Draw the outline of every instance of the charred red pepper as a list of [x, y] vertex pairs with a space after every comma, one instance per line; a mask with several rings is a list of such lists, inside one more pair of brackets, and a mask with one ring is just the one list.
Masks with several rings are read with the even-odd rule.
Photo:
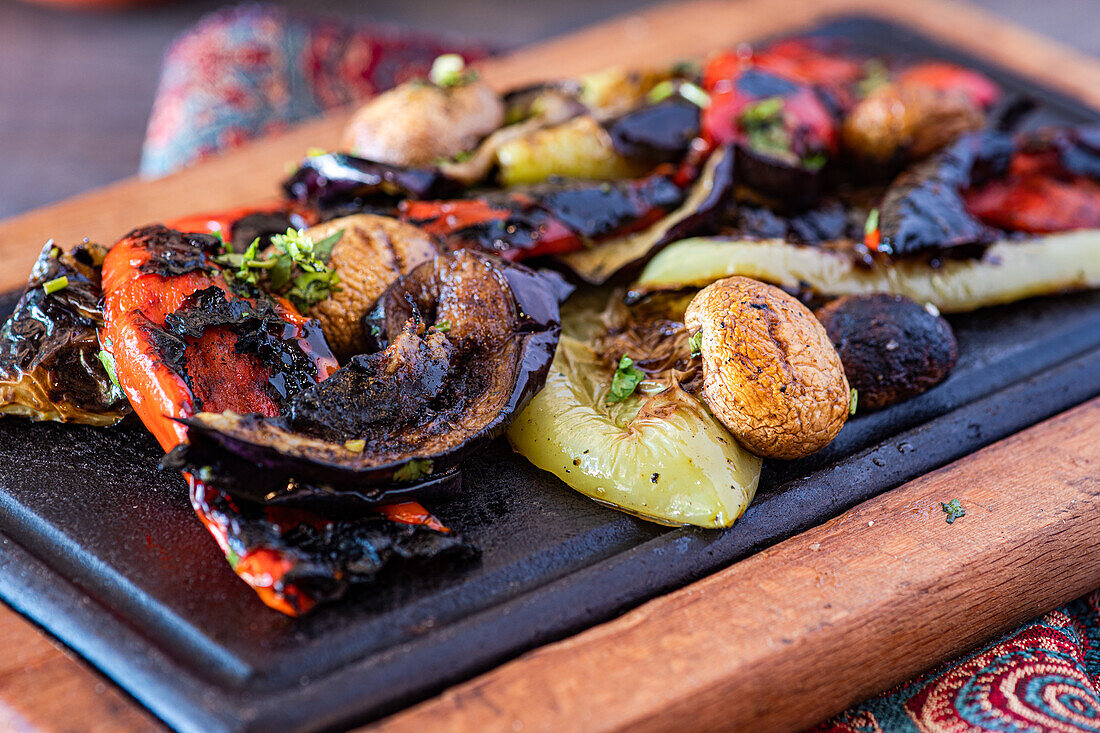
[[[140, 418], [167, 452], [187, 439], [186, 428], [173, 418], [189, 417], [199, 410], [278, 415], [294, 384], [324, 380], [338, 367], [316, 323], [301, 316], [290, 303], [261, 296], [247, 297], [233, 290], [214, 258], [224, 250], [220, 238], [206, 234], [187, 234], [158, 225], [132, 231], [111, 249], [103, 264], [104, 319], [101, 340], [114, 359], [117, 378]], [[327, 527], [353, 533], [361, 523], [328, 519], [303, 510], [260, 506], [238, 500], [190, 475], [192, 503], [241, 578], [248, 582], [268, 605], [292, 616], [305, 612], [325, 593], [317, 587], [305, 588], [292, 579], [316, 565], [304, 551], [284, 542], [272, 542], [271, 532], [306, 526], [318, 532]], [[371, 515], [444, 533], [448, 532], [418, 504], [376, 508]], [[249, 541], [243, 541], [239, 533], [251, 526]], [[317, 585], [316, 572], [310, 582]]]
[[402, 201], [398, 207], [400, 218], [421, 227], [443, 241], [448, 249], [475, 249], [492, 252], [514, 261], [535, 257], [576, 251], [589, 244], [645, 228], [679, 205], [686, 194], [683, 184], [669, 166], [662, 166], [655, 174], [642, 179], [622, 181], [547, 184], [524, 190], [484, 196], [479, 198], [435, 201]]

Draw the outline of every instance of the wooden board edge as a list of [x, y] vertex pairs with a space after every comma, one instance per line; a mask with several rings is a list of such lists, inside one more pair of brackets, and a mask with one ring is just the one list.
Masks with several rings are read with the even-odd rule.
[[[564, 641], [543, 647], [364, 730], [379, 733], [431, 730], [472, 731], [525, 731], [798, 730], [817, 722], [1100, 585], [1100, 443], [1095, 438], [1100, 415], [1100, 397], [856, 507], [841, 516], [701, 580]], [[949, 525], [939, 503], [958, 498], [967, 515]], [[1044, 546], [1058, 546], [1059, 554], [1041, 552]]]

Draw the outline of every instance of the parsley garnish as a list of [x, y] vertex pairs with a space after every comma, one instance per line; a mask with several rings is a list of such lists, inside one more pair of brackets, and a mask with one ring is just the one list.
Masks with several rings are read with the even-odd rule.
[[393, 476], [394, 480], [401, 482], [406, 482], [418, 480], [432, 474], [434, 467], [434, 462], [429, 459], [425, 460], [413, 459], [394, 472]]
[[850, 392], [849, 409], [849, 415], [855, 415], [857, 410], [858, 400], [858, 390], [855, 388], [851, 388]]
[[612, 379], [611, 387], [605, 401], [610, 404], [621, 402], [631, 395], [635, 390], [640, 382], [645, 378], [645, 373], [633, 365], [633, 361], [628, 356], [624, 355], [621, 360]]
[[647, 101], [651, 104], [657, 104], [667, 99], [675, 94], [703, 109], [709, 107], [711, 100], [710, 95], [700, 87], [688, 81], [681, 81], [665, 80], [655, 85], [647, 94]]
[[61, 276], [59, 277], [48, 281], [43, 285], [44, 290], [47, 295], [63, 290], [68, 287], [69, 283], [67, 276]]
[[702, 329], [691, 336], [689, 340], [690, 353], [692, 357], [701, 356]]
[[434, 326], [437, 331], [445, 333], [450, 331], [452, 326], [449, 320], [444, 319], [436, 322]]
[[214, 258], [219, 263], [230, 269], [225, 272], [234, 280], [258, 287], [265, 272], [270, 290], [288, 298], [301, 310], [305, 310], [328, 297], [338, 289], [339, 277], [327, 264], [335, 245], [343, 235], [343, 229], [317, 242], [298, 230], [288, 229], [286, 234], [272, 235], [271, 243], [278, 253], [265, 259], [260, 257], [260, 238], [255, 239], [243, 254], [228, 253]]
[[233, 549], [229, 548], [226, 554], [226, 558], [231, 567], [235, 570], [241, 559], [237, 552]]
[[794, 158], [789, 131], [786, 127], [784, 115], [784, 101], [782, 97], [774, 96], [759, 100], [745, 106], [740, 113], [739, 122], [751, 149], [786, 159]]
[[879, 211], [877, 208], [873, 208], [869, 213], [864, 228], [864, 234], [868, 236], [874, 233], [878, 229], [879, 223]]
[[430, 81], [440, 87], [455, 87], [477, 79], [477, 74], [466, 70], [465, 61], [461, 55], [452, 53], [439, 56], [433, 61], [429, 75]]
[[98, 354], [98, 358], [110, 380], [116, 388], [122, 390], [117, 377], [115, 360], [112, 354], [105, 350], [101, 349]]
[[963, 508], [959, 499], [953, 499], [945, 504], [941, 502], [941, 506], [946, 515], [945, 522], [951, 524], [958, 518], [965, 516], [966, 512]]

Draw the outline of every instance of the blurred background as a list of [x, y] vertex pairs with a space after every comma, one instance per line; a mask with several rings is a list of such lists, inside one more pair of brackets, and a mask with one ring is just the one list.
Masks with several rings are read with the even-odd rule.
[[[136, 173], [164, 54], [171, 42], [204, 15], [226, 4], [215, 0], [163, 0], [132, 7], [90, 9], [96, 0], [53, 0], [57, 5], [0, 0], [0, 161], [6, 174], [0, 177], [0, 217], [12, 215]], [[499, 49], [519, 46], [653, 4], [644, 0], [557, 0], [538, 2], [519, 0], [273, 0], [267, 4], [281, 6], [298, 13], [399, 25], [484, 41]], [[1100, 35], [1094, 23], [1100, 0], [969, 0], [1090, 54], [1100, 55]]]

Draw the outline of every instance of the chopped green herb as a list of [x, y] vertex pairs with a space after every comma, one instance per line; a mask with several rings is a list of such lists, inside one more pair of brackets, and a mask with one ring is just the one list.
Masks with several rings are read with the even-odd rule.
[[824, 167], [828, 159], [826, 154], [822, 152], [818, 152], [803, 158], [802, 163], [803, 167], [811, 171], [817, 171]]
[[751, 149], [796, 163], [797, 159], [792, 151], [791, 138], [784, 116], [784, 99], [776, 96], [762, 99], [745, 106], [739, 117], [739, 123]]
[[631, 395], [635, 390], [640, 382], [645, 378], [645, 373], [640, 369], [634, 366], [632, 359], [625, 355], [621, 359], [612, 380], [611, 386], [605, 401], [610, 404], [621, 402]]
[[44, 290], [47, 295], [63, 290], [68, 287], [69, 283], [67, 276], [61, 276], [59, 277], [48, 281], [43, 285]]
[[322, 272], [306, 272], [294, 278], [292, 287], [284, 295], [301, 310], [307, 310], [314, 305], [328, 298], [331, 294], [339, 289], [337, 286], [340, 281], [338, 274], [334, 271], [327, 270]]
[[[287, 296], [299, 309], [305, 309], [327, 298], [338, 289], [339, 278], [336, 272], [327, 266], [334, 246], [343, 235], [343, 229], [315, 243], [301, 231], [288, 229], [286, 234], [272, 235], [271, 243], [279, 253], [265, 259], [260, 257], [260, 239], [255, 239], [243, 254], [228, 253], [214, 258], [218, 263], [230, 268], [227, 273], [233, 280], [259, 287], [261, 277], [266, 270], [269, 290]], [[301, 273], [294, 275], [296, 267]]]
[[232, 569], [236, 569], [237, 565], [239, 564], [241, 559], [237, 552], [233, 549], [229, 548], [226, 554], [226, 558]]
[[880, 87], [888, 83], [889, 79], [889, 72], [885, 64], [880, 59], [872, 58], [863, 64], [863, 77], [858, 84], [858, 92], [861, 97], [866, 97]]
[[344, 446], [348, 451], [355, 453], [361, 453], [365, 450], [366, 441], [363, 439], [358, 439], [352, 440], [345, 441]]
[[946, 515], [945, 522], [951, 524], [958, 518], [965, 516], [966, 512], [963, 508], [959, 499], [953, 499], [945, 504], [941, 502], [941, 506]]
[[647, 100], [652, 104], [656, 104], [672, 96], [676, 91], [676, 86], [672, 80], [665, 80], [655, 85], [647, 94]]
[[851, 388], [850, 392], [849, 409], [849, 415], [855, 415], [857, 411], [858, 401], [858, 390], [855, 388]]
[[706, 109], [710, 106], [711, 100], [710, 95], [700, 87], [690, 82], [682, 82], [679, 86], [678, 91], [681, 97], [702, 109]]
[[701, 356], [702, 329], [691, 336], [689, 340], [690, 352], [692, 357]]
[[316, 257], [326, 263], [329, 261], [334, 247], [342, 237], [345, 230], [341, 229], [333, 234], [313, 244], [313, 252]]
[[371, 335], [376, 338], [381, 336], [382, 332], [381, 328], [375, 323], [370, 323], [370, 329]]
[[466, 70], [465, 62], [462, 56], [458, 54], [445, 54], [438, 57], [433, 61], [429, 75], [430, 81], [440, 87], [452, 87], [461, 85], [475, 79], [476, 75]]
[[774, 96], [761, 99], [745, 106], [742, 110], [740, 120], [743, 125], [773, 123], [781, 120], [784, 107], [784, 101], [782, 97]]
[[397, 470], [393, 476], [394, 480], [401, 482], [405, 482], [414, 481], [425, 477], [431, 475], [434, 469], [434, 462], [429, 459], [423, 460], [417, 459], [413, 459]]
[[879, 225], [879, 211], [877, 208], [873, 208], [869, 213], [865, 224], [864, 231], [865, 235], [870, 235], [878, 229]]
[[647, 101], [654, 105], [676, 94], [699, 107], [706, 109], [710, 104], [710, 97], [708, 93], [693, 83], [684, 81], [665, 80], [654, 86], [647, 95]]
[[445, 333], [450, 331], [452, 326], [449, 320], [444, 319], [436, 322], [434, 326], [437, 331]]
[[111, 382], [117, 389], [121, 390], [116, 371], [116, 365], [113, 355], [108, 351], [101, 349], [98, 354], [98, 358]]

